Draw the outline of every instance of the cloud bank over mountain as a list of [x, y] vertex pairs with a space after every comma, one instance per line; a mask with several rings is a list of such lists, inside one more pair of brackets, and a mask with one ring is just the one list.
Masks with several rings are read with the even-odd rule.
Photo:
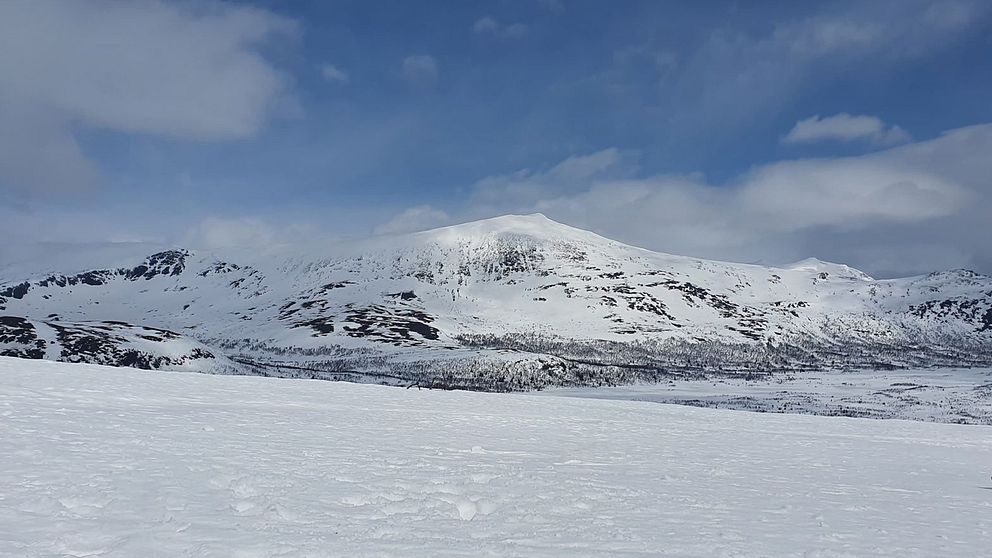
[[[724, 184], [708, 183], [702, 175], [672, 176], [640, 176], [635, 154], [610, 149], [568, 159], [545, 170], [527, 170], [485, 178], [475, 183], [469, 202], [453, 215], [424, 205], [404, 212], [381, 228], [385, 230], [408, 230], [439, 225], [486, 215], [538, 211], [560, 220], [651, 249], [721, 259], [782, 263], [810, 255], [841, 261], [884, 275], [920, 272], [935, 268], [964, 266], [988, 269], [992, 259], [992, 249], [982, 231], [992, 210], [992, 189], [986, 177], [992, 172], [992, 124], [953, 130], [939, 137], [865, 155], [827, 159], [792, 159], [761, 165]], [[411, 215], [432, 217], [423, 221], [411, 220]]]

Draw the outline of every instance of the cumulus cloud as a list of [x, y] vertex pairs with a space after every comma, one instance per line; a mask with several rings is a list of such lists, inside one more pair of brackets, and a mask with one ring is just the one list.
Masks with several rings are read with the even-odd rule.
[[437, 60], [433, 57], [429, 55], [413, 55], [405, 58], [402, 62], [402, 72], [404, 77], [412, 86], [423, 89], [432, 89], [436, 83], [439, 71]]
[[32, 191], [69, 189], [92, 181], [97, 172], [76, 141], [74, 131], [82, 127], [187, 140], [210, 141], [243, 138], [257, 134], [276, 105], [285, 99], [288, 85], [283, 75], [260, 54], [259, 47], [277, 36], [294, 35], [294, 23], [263, 10], [217, 2], [197, 4], [141, 0], [133, 2], [62, 0], [44, 1], [12, 0], [0, 3], [0, 112], [6, 124], [0, 128], [0, 187]]
[[489, 35], [504, 38], [518, 38], [526, 34], [528, 29], [526, 25], [519, 22], [506, 25], [503, 24], [491, 16], [484, 16], [476, 21], [473, 25], [473, 32], [479, 35]]
[[321, 74], [327, 82], [346, 84], [350, 81], [349, 75], [332, 64], [325, 64], [321, 66]]
[[782, 138], [782, 142], [791, 144], [816, 142], [828, 140], [837, 141], [867, 141], [877, 145], [894, 145], [911, 141], [910, 135], [897, 125], [887, 126], [879, 117], [863, 115], [855, 116], [843, 112], [839, 114], [827, 117], [814, 116], [797, 122], [787, 135]]
[[[726, 184], [711, 184], [699, 176], [640, 176], [635, 158], [613, 149], [569, 159], [544, 171], [524, 171], [482, 179], [475, 184], [472, 201], [454, 218], [464, 220], [500, 214], [541, 211], [550, 217], [627, 242], [657, 250], [718, 259], [780, 263], [812, 256], [842, 261], [881, 275], [906, 274], [950, 267], [973, 267], [991, 273], [992, 248], [982, 234], [992, 210], [992, 188], [987, 181], [992, 165], [986, 154], [992, 151], [992, 124], [955, 130], [940, 137], [856, 157], [790, 160], [763, 165]], [[422, 214], [431, 208], [419, 207]]]

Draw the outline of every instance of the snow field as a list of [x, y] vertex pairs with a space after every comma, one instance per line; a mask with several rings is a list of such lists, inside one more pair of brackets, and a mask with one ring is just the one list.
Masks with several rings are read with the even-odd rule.
[[992, 425], [992, 369], [984, 368], [956, 369], [933, 369], [834, 371], [777, 373], [760, 379], [733, 378], [689, 379], [611, 387], [551, 388], [531, 394], [537, 395], [647, 401], [729, 409], [871, 418], [891, 418], [939, 422]]
[[283, 556], [803, 556], [980, 556], [992, 547], [992, 428], [976, 426], [750, 413], [623, 401], [432, 391], [325, 382], [158, 372], [0, 358], [0, 555], [28, 557]]

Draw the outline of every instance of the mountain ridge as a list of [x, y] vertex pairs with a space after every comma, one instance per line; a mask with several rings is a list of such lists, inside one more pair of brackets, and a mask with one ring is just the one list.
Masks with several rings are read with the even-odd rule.
[[[92, 336], [117, 322], [102, 344], [121, 354], [135, 345], [144, 326], [182, 336], [210, 358], [190, 351], [181, 366], [206, 371], [292, 375], [503, 390], [554, 385], [620, 383], [675, 374], [752, 373], [818, 368], [980, 365], [992, 361], [992, 278], [972, 272], [950, 271], [906, 278], [877, 280], [849, 266], [809, 259], [784, 267], [720, 262], [648, 251], [532, 214], [504, 216], [415, 233], [376, 237], [347, 245], [326, 246], [321, 252], [293, 247], [254, 256], [242, 252], [231, 258], [210, 251], [167, 249], [118, 267], [73, 270], [0, 283], [0, 315], [11, 318], [0, 330], [0, 354], [19, 356], [42, 342], [45, 354], [62, 360], [96, 358], [68, 350], [58, 338], [41, 339], [36, 332], [57, 323]], [[142, 341], [147, 367], [167, 368], [176, 366]], [[36, 324], [35, 333], [13, 326], [17, 319]]]

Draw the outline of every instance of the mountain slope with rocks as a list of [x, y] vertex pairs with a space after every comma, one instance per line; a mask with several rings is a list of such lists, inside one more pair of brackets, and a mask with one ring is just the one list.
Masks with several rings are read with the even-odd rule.
[[235, 252], [227, 254], [175, 249], [144, 253], [148, 246], [134, 245], [132, 257], [123, 246], [94, 251], [90, 261], [77, 252], [63, 268], [55, 257], [0, 267], [0, 355], [131, 366], [334, 379], [491, 390], [512, 390], [558, 385], [599, 385], [705, 374], [756, 374], [792, 370], [989, 365], [992, 361], [992, 278], [961, 269], [902, 279], [878, 280], [847, 266], [811, 259], [781, 268], [710, 261], [642, 250], [535, 215], [506, 216], [413, 234], [375, 238], [345, 245], [289, 246], [257, 253]]

